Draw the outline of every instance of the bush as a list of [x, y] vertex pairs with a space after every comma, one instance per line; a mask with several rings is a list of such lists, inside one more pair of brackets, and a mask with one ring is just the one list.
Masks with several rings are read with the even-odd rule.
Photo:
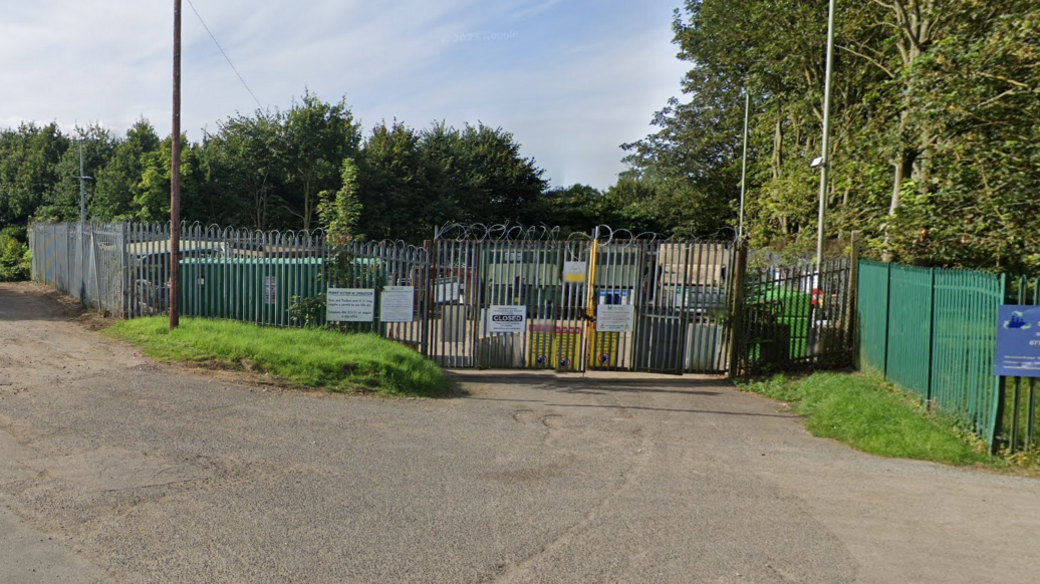
[[29, 280], [31, 269], [31, 253], [26, 245], [5, 230], [0, 236], [0, 282], [20, 281]]

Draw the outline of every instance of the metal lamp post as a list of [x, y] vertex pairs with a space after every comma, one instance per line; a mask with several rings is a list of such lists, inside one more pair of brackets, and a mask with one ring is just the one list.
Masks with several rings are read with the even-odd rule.
[[821, 154], [819, 165], [821, 169], [819, 195], [818, 227], [816, 257], [817, 270], [821, 269], [823, 256], [825, 217], [827, 191], [829, 183], [830, 157], [830, 109], [833, 74], [833, 55], [836, 0], [829, 0], [827, 43], [826, 48], [826, 69], [823, 111], [823, 132]]

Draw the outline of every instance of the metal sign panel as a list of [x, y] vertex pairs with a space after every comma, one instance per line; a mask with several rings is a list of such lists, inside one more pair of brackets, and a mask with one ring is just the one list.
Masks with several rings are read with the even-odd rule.
[[414, 308], [415, 288], [410, 286], [385, 286], [381, 292], [380, 297], [380, 320], [385, 323], [398, 322], [412, 322], [414, 318]]
[[461, 285], [458, 277], [447, 277], [443, 278], [437, 278], [435, 284], [435, 301], [438, 303], [452, 303], [460, 301], [460, 295]]
[[567, 283], [582, 283], [586, 281], [587, 267], [587, 262], [583, 261], [564, 261], [563, 266], [563, 280]]
[[597, 308], [596, 330], [599, 332], [606, 332], [629, 333], [633, 332], [633, 327], [635, 312], [635, 307], [631, 305], [619, 304], [599, 304]]
[[375, 289], [328, 288], [327, 293], [327, 307], [326, 320], [332, 322], [370, 322], [374, 321]]
[[1040, 306], [1016, 305], [1004, 305], [999, 307], [995, 367], [995, 374], [999, 376], [1020, 377], [1040, 377]]
[[488, 310], [488, 314], [487, 333], [522, 333], [526, 330], [527, 307], [522, 306], [491, 305]]
[[264, 288], [265, 304], [275, 304], [277, 296], [277, 280], [275, 276], [266, 276], [264, 282]]

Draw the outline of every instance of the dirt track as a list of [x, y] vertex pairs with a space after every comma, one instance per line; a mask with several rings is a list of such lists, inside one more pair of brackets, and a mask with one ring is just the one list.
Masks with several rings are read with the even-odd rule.
[[126, 346], [99, 335], [36, 287], [0, 284], [0, 583], [277, 582], [709, 582], [1036, 583], [1040, 551], [1040, 481], [870, 456], [807, 435], [798, 422], [764, 399], [737, 393], [715, 379], [616, 376], [605, 378], [463, 375], [470, 397], [444, 400], [394, 400], [303, 394], [155, 365]]

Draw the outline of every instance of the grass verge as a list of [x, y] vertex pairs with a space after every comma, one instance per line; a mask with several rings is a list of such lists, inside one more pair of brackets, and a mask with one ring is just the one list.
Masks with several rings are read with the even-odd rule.
[[316, 329], [287, 329], [267, 328], [231, 321], [182, 318], [178, 329], [171, 332], [166, 317], [152, 317], [122, 321], [106, 330], [108, 335], [136, 344], [147, 355], [161, 361], [214, 362], [219, 365], [263, 371], [295, 385], [345, 392], [367, 392], [395, 396], [435, 396], [444, 392], [447, 386], [446, 377], [440, 367], [408, 347], [368, 334], [346, 334]]
[[986, 453], [984, 445], [974, 444], [953, 422], [927, 413], [910, 397], [883, 381], [862, 374], [816, 373], [801, 379], [789, 379], [782, 376], [740, 384], [741, 389], [789, 403], [794, 411], [805, 418], [805, 427], [815, 436], [835, 439], [862, 451], [883, 456], [932, 461], [955, 465], [984, 464], [988, 466], [1003, 466], [1003, 461]]

